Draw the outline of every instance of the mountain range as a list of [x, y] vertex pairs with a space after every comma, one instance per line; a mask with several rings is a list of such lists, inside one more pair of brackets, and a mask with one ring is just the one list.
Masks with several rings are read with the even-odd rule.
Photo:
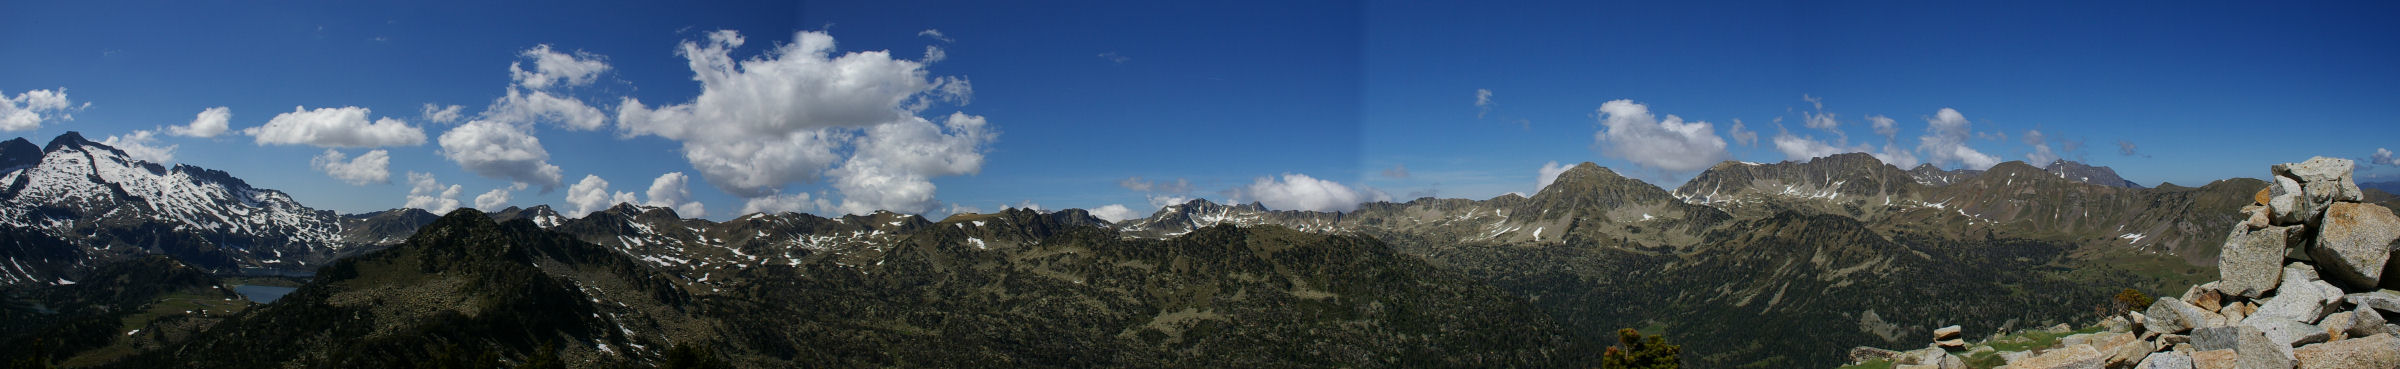
[[[888, 212], [830, 218], [801, 213], [749, 214], [721, 222], [680, 217], [673, 209], [625, 204], [571, 219], [545, 206], [437, 214], [412, 208], [346, 215], [304, 207], [280, 192], [255, 188], [221, 171], [146, 163], [70, 132], [39, 148], [22, 138], [0, 143], [0, 251], [0, 292], [6, 292], [11, 357], [42, 357], [82, 365], [136, 367], [374, 366], [625, 365], [1041, 367], [1132, 366], [1349, 366], [1544, 367], [1593, 365], [1620, 327], [1665, 334], [1685, 346], [1685, 362], [1702, 367], [1835, 366], [1849, 346], [1898, 344], [1931, 327], [1959, 324], [1978, 332], [2086, 319], [2124, 287], [2165, 294], [2214, 277], [2217, 252], [2237, 214], [2267, 184], [2247, 178], [2145, 188], [2101, 167], [2061, 160], [2040, 168], [2013, 161], [1982, 170], [1902, 169], [1859, 153], [1777, 163], [1723, 162], [1670, 190], [1588, 163], [1574, 166], [1532, 196], [1367, 203], [1350, 212], [1291, 211], [1196, 200], [1112, 224], [1080, 210], [964, 213], [937, 220]], [[270, 304], [222, 304], [178, 310], [239, 283], [283, 276], [299, 290]], [[194, 277], [132, 289], [93, 281], [132, 268], [177, 270]], [[2369, 201], [2400, 201], [2372, 189]]]

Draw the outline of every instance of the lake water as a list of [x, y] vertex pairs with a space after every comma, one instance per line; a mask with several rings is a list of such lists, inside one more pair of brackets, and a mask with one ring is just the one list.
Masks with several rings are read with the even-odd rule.
[[242, 295], [247, 299], [261, 303], [270, 303], [296, 290], [296, 287], [288, 287], [245, 285], [235, 285], [233, 287], [236, 292]]

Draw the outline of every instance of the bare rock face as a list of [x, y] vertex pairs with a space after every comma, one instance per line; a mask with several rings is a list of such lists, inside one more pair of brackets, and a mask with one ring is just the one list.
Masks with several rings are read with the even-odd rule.
[[2362, 312], [2368, 309], [2378, 310], [2392, 314], [2400, 314], [2400, 294], [2393, 291], [2386, 290], [2381, 291], [2356, 293], [2345, 295], [2344, 299], [2349, 303], [2360, 307]]
[[2193, 364], [2196, 369], [2237, 369], [2239, 356], [2232, 348], [2224, 349], [2197, 351], [2192, 354]]
[[2322, 219], [2319, 234], [2309, 249], [2310, 257], [2321, 266], [2328, 277], [2362, 288], [2378, 285], [2391, 254], [2391, 245], [2400, 238], [2400, 216], [2395, 216], [2391, 210], [2378, 205], [2336, 201], [2328, 206]]
[[2294, 366], [2296, 359], [2292, 347], [2275, 342], [2268, 338], [2265, 333], [2247, 326], [2241, 326], [2235, 351], [2237, 355], [2237, 367], [2246, 369], [2265, 368], [2288, 369]]
[[2310, 203], [2302, 192], [2302, 186], [2297, 180], [2287, 177], [2278, 175], [2273, 177], [2273, 182], [2269, 188], [2271, 196], [2268, 206], [2274, 224], [2292, 225], [2305, 223], [2315, 209], [2309, 208]]
[[2220, 272], [2219, 290], [2226, 293], [2251, 298], [2261, 297], [2281, 283], [2282, 273], [2281, 267], [2286, 248], [2292, 238], [2302, 233], [2300, 226], [2270, 227], [2252, 230], [2237, 226], [2222, 249], [2219, 262]]
[[2132, 368], [2139, 369], [2195, 369], [2194, 363], [2191, 357], [2181, 352], [2168, 351], [2151, 354]]
[[2305, 324], [2313, 324], [2338, 307], [2344, 298], [2339, 288], [2313, 278], [2315, 274], [2306, 264], [2294, 263], [2284, 269], [2281, 284], [2276, 290], [2273, 298], [2264, 302], [2256, 313], [2249, 314], [2243, 322], [2270, 320], [2290, 321]]
[[2305, 346], [2293, 351], [2299, 368], [2307, 369], [2326, 368], [2400, 368], [2400, 340], [2387, 333], [2369, 337], [2329, 342]]
[[2222, 294], [2218, 292], [2216, 282], [2192, 286], [2182, 297], [2183, 301], [2196, 307], [2212, 312], [2221, 310], [2223, 301]]

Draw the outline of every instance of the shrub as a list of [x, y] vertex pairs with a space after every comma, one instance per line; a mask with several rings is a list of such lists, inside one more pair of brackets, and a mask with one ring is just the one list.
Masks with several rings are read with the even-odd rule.
[[1680, 347], [1666, 343], [1662, 334], [1645, 336], [1630, 327], [1618, 331], [1620, 345], [1609, 347], [1604, 353], [1602, 367], [1608, 369], [1674, 369], [1680, 366]]

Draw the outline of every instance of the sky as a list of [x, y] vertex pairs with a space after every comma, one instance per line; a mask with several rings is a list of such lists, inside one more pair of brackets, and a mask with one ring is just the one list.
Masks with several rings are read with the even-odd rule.
[[2071, 160], [2107, 166], [2144, 185], [2265, 177], [2267, 165], [2322, 156], [2355, 159], [2361, 181], [2400, 180], [2400, 67], [2400, 6], [2387, 2], [2284, 4], [2191, 2], [2173, 4], [1700, 2], [1036, 2], [402, 2], [13, 2], [1, 5], [0, 134], [42, 142], [71, 130], [151, 160], [223, 170], [321, 209], [352, 213], [393, 209], [550, 205], [572, 216], [627, 201], [720, 220], [767, 210], [835, 215], [890, 210], [934, 216], [1011, 208], [1085, 208], [1108, 220], [1138, 217], [1189, 199], [1262, 203], [1273, 209], [1347, 211], [1361, 202], [1528, 194], [1565, 167], [1588, 160], [1670, 190], [1718, 161], [1776, 162], [1863, 151], [1894, 165], [1981, 169], [2005, 161]]

